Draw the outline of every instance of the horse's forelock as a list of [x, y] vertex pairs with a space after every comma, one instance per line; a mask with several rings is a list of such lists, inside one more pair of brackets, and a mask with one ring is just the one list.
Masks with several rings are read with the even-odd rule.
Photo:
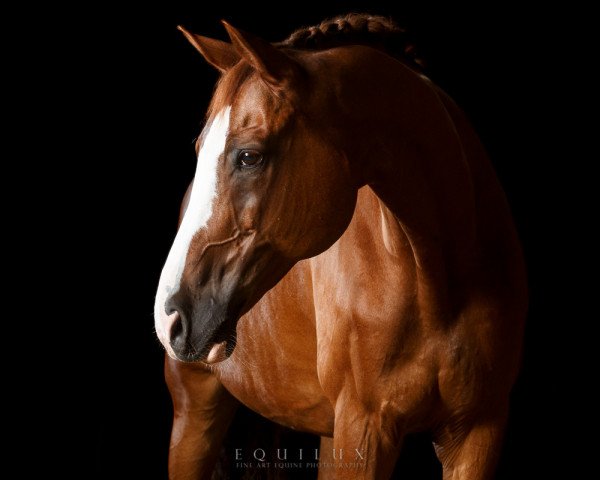
[[213, 97], [209, 106], [207, 113], [207, 118], [211, 118], [221, 111], [225, 108], [233, 104], [242, 84], [248, 79], [252, 72], [251, 66], [245, 62], [240, 62], [220, 78], [215, 88]]

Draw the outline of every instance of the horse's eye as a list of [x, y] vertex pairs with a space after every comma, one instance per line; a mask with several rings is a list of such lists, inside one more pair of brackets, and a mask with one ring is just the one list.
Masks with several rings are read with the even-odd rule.
[[244, 168], [251, 168], [259, 166], [263, 163], [263, 155], [261, 152], [254, 150], [242, 150], [238, 155], [238, 161], [240, 166]]

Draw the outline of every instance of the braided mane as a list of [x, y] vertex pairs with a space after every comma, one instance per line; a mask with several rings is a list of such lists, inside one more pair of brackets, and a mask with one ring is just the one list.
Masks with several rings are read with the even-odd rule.
[[[408, 66], [418, 72], [422, 72], [424, 68], [424, 63], [416, 54], [414, 46], [407, 32], [396, 24], [393, 20], [380, 16], [364, 14], [351, 13], [326, 20], [315, 26], [306, 27], [295, 31], [285, 40], [274, 45], [278, 47], [298, 49], [321, 50], [347, 45], [365, 45], [381, 50], [402, 61]], [[243, 63], [241, 68], [233, 69], [232, 74], [222, 76], [207, 112], [208, 117], [213, 116], [227, 105], [231, 105], [240, 86], [250, 75], [251, 69], [248, 64]]]
[[424, 68], [424, 62], [416, 55], [415, 48], [406, 31], [400, 27], [392, 20], [386, 17], [361, 13], [351, 13], [346, 15], [339, 16], [323, 21], [319, 25], [301, 28], [292, 33], [287, 39], [277, 45], [277, 46], [303, 49], [322, 50], [345, 45], [367, 45], [383, 51], [403, 61], [412, 67], [420, 71]]

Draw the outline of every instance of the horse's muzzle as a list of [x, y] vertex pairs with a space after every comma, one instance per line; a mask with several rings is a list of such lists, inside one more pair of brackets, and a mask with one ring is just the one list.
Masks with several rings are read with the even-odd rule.
[[212, 364], [224, 360], [230, 356], [235, 346], [235, 324], [239, 315], [228, 313], [228, 308], [215, 304], [214, 300], [210, 299], [208, 301], [200, 302], [188, 313], [174, 305], [173, 302], [167, 302], [167, 313], [174, 319], [169, 334], [169, 345], [177, 359], [184, 362], [194, 362], [201, 361], [208, 364]]

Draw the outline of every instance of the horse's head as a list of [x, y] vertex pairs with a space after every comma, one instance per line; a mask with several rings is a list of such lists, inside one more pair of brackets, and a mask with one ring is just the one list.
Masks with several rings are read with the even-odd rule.
[[211, 363], [227, 358], [234, 347], [237, 320], [281, 279], [298, 260], [316, 255], [331, 246], [347, 227], [355, 207], [357, 183], [353, 178], [346, 158], [330, 139], [325, 141], [327, 127], [318, 110], [326, 111], [328, 99], [316, 81], [304, 54], [287, 51], [226, 25], [232, 44], [183, 32], [207, 61], [223, 72], [209, 110], [207, 123], [197, 142], [197, 168], [187, 207], [161, 276], [155, 303], [155, 318], [157, 334], [170, 355], [185, 362], [201, 360]]

